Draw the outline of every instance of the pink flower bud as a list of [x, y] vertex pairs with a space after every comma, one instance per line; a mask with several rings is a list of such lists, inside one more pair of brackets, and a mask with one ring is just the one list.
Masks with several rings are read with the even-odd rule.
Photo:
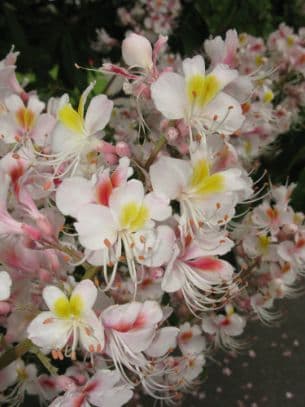
[[118, 142], [115, 148], [116, 154], [120, 157], [121, 157], [125, 156], [130, 157], [131, 154], [130, 149], [127, 143], [123, 142]]

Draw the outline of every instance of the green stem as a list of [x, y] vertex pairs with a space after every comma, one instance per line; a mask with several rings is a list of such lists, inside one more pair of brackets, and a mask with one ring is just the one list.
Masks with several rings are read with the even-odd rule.
[[32, 348], [33, 344], [31, 340], [27, 339], [25, 339], [25, 340], [21, 342], [16, 346], [5, 351], [0, 357], [0, 370], [4, 369], [6, 367], [29, 351]]
[[144, 168], [147, 170], [148, 170], [150, 166], [155, 160], [158, 154], [164, 146], [165, 145], [167, 141], [165, 137], [165, 136], [162, 135], [156, 144], [154, 149], [151, 153], [148, 159], [145, 164]]
[[48, 357], [44, 355], [36, 345], [34, 345], [30, 339], [26, 339], [17, 345], [6, 350], [0, 357], [0, 371], [8, 366], [13, 362], [19, 359], [28, 352], [35, 354], [36, 356], [51, 375], [57, 375], [57, 369], [51, 363]]
[[32, 347], [30, 350], [30, 352], [36, 355], [36, 356], [48, 371], [51, 375], [56, 375], [58, 370], [57, 368], [52, 365], [48, 357], [44, 355], [36, 345], [32, 345]]
[[99, 268], [97, 267], [92, 266], [89, 268], [87, 268], [85, 273], [82, 278], [82, 280], [89, 279], [93, 279], [98, 271]]

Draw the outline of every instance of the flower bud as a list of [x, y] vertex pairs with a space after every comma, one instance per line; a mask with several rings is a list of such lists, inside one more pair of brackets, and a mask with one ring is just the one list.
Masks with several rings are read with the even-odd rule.
[[123, 58], [127, 65], [140, 67], [144, 69], [150, 70], [153, 66], [152, 55], [152, 48], [150, 42], [144, 37], [135, 33], [131, 33], [122, 43], [122, 52]]

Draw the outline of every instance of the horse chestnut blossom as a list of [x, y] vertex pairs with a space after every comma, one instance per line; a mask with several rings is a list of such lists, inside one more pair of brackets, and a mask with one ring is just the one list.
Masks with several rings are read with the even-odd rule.
[[[64, 292], [55, 286], [47, 286], [43, 291], [42, 295], [50, 311], [44, 311], [34, 318], [28, 327], [28, 337], [37, 345], [46, 350], [52, 350], [53, 357], [61, 359], [64, 358], [60, 350], [66, 346], [66, 353], [70, 353], [72, 359], [76, 359], [76, 348], [79, 340], [86, 350], [90, 352], [101, 352], [104, 348], [104, 331], [102, 325], [98, 323], [98, 318], [92, 309], [97, 295], [97, 290], [93, 283], [89, 280], [83, 280], [74, 288], [69, 299]], [[72, 343], [70, 348], [68, 342], [72, 335]]]
[[[41, 403], [53, 406], [121, 406], [144, 395], [175, 406], [198, 385], [207, 360], [219, 348], [236, 353], [247, 345], [242, 336], [248, 321], [256, 319], [270, 326], [281, 317], [279, 299], [295, 297], [304, 291], [302, 283], [305, 272], [305, 215], [294, 210], [290, 200], [296, 184], [274, 185], [266, 182], [261, 153], [272, 148], [277, 137], [297, 123], [305, 104], [304, 94], [305, 51], [304, 30], [296, 33], [283, 24], [266, 40], [229, 30], [224, 39], [218, 37], [205, 40], [206, 59], [200, 53], [185, 59], [165, 51], [166, 37], [180, 8], [179, 1], [144, 4], [146, 9], [154, 11], [141, 28], [136, 5], [130, 10], [121, 9], [119, 14], [123, 24], [135, 28], [135, 32], [129, 32], [122, 44], [123, 67], [112, 61], [105, 62], [96, 73], [123, 77], [108, 91], [114, 80], [110, 79], [102, 94], [92, 94], [96, 82], [91, 82], [81, 95], [77, 110], [74, 98], [66, 94], [41, 101], [38, 91], [24, 89], [15, 74], [17, 53], [11, 51], [0, 64], [0, 265], [0, 306], [1, 326], [0, 355], [0, 399], [3, 404], [20, 406], [27, 395], [36, 395]], [[120, 43], [103, 32], [108, 49]], [[162, 4], [162, 18], [155, 20], [155, 12]], [[153, 34], [146, 38], [142, 32]]]

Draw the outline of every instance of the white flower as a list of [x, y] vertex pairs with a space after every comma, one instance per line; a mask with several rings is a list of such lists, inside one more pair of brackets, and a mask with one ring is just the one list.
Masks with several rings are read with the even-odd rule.
[[[50, 311], [41, 312], [28, 326], [28, 337], [38, 346], [46, 350], [54, 350], [53, 355], [62, 358], [61, 349], [66, 347], [66, 354], [70, 354], [72, 359], [75, 359], [78, 341], [80, 341], [84, 349], [90, 352], [102, 352], [104, 345], [104, 333], [103, 328], [92, 308], [95, 302], [97, 295], [97, 290], [91, 280], [82, 280], [74, 289], [69, 299], [60, 289], [55, 286], [47, 286], [43, 291], [43, 297]], [[72, 335], [73, 339], [71, 347], [67, 344]]]
[[240, 105], [237, 100], [222, 91], [224, 87], [237, 78], [238, 74], [236, 70], [232, 70], [226, 65], [222, 65], [218, 64], [209, 74], [205, 74], [205, 64], [203, 58], [199, 55], [192, 58], [188, 58], [183, 61], [183, 66], [184, 76], [171, 72], [165, 72], [152, 84], [151, 89], [152, 97], [157, 109], [167, 118], [172, 120], [177, 119], [184, 119], [188, 124], [196, 127], [200, 132], [205, 133], [205, 130], [216, 131], [226, 134], [231, 134], [240, 128], [244, 119]]

